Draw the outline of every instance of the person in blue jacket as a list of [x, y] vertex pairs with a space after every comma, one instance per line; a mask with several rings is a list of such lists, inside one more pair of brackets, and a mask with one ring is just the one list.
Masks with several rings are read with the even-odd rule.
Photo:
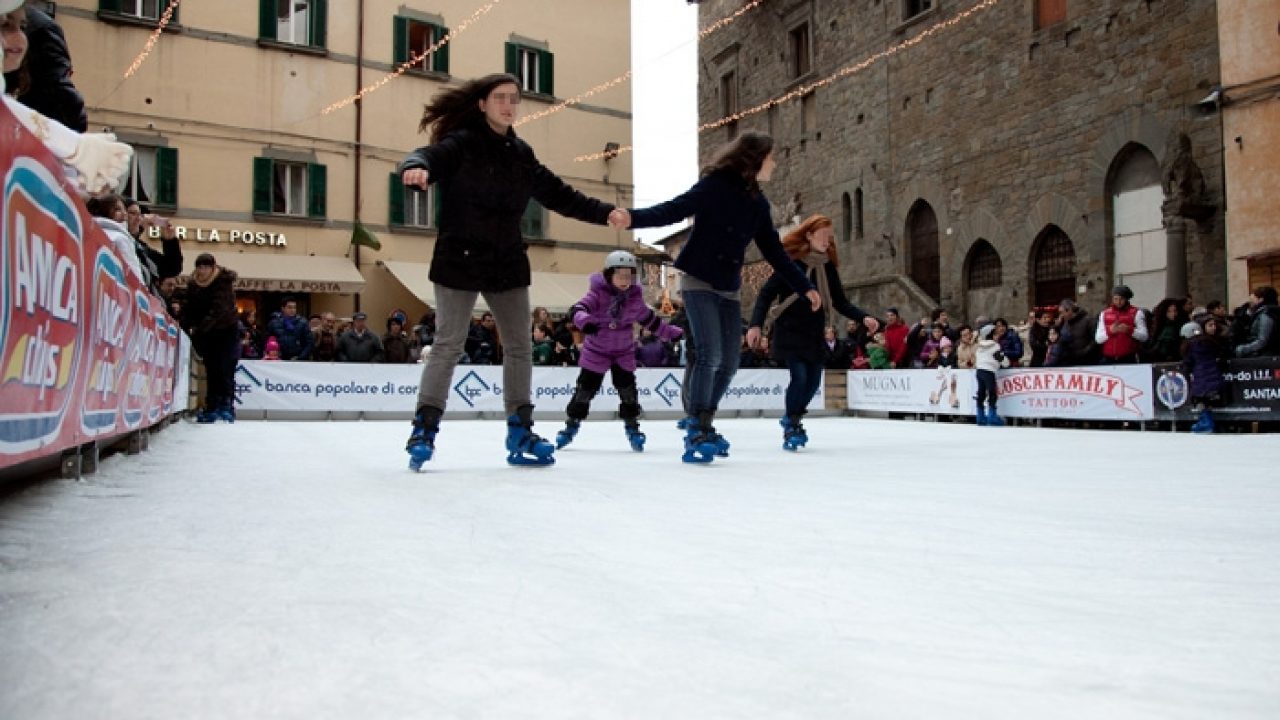
[[822, 307], [819, 294], [784, 249], [772, 221], [770, 206], [759, 185], [769, 180], [776, 165], [771, 136], [747, 131], [718, 151], [703, 170], [701, 179], [681, 196], [648, 208], [611, 211], [608, 222], [618, 229], [664, 226], [693, 216], [694, 222], [690, 235], [674, 264], [682, 273], [682, 297], [694, 339], [695, 359], [684, 393], [689, 396], [689, 415], [686, 424], [684, 461], [705, 463], [728, 455], [729, 444], [713, 427], [714, 414], [738, 367], [742, 340], [741, 275], [747, 246], [754, 241], [764, 257], [795, 293], [804, 297], [814, 311]]

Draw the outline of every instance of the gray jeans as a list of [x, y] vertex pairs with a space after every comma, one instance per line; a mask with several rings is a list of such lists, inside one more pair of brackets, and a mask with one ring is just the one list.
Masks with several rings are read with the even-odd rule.
[[477, 299], [482, 294], [495, 319], [503, 349], [503, 396], [506, 412], [511, 415], [519, 406], [530, 405], [532, 362], [531, 314], [528, 287], [498, 292], [465, 291], [434, 284], [437, 330], [431, 350], [421, 376], [417, 407], [427, 405], [445, 410], [454, 370], [463, 351]]

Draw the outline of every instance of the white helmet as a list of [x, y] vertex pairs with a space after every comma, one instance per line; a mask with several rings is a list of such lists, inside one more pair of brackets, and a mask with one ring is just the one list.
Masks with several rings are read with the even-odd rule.
[[608, 254], [605, 260], [604, 269], [609, 270], [617, 268], [629, 268], [633, 270], [637, 268], [637, 261], [634, 255], [624, 250], [617, 250]]

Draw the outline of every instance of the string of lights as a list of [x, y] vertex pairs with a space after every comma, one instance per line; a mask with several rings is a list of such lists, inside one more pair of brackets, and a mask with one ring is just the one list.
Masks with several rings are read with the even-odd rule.
[[[973, 16], [998, 4], [1001, 0], [984, 0], [953, 17], [935, 24], [915, 36], [865, 58], [859, 62], [846, 66], [824, 78], [798, 87], [789, 92], [747, 109], [701, 125], [697, 129], [698, 134], [730, 124], [780, 105], [799, 99], [820, 88], [866, 69], [877, 62], [915, 46], [936, 34], [963, 22]], [[606, 153], [598, 152], [576, 156], [573, 162], [587, 162], [615, 156], [620, 153], [632, 151], [632, 146], [624, 146]]]
[[472, 24], [499, 4], [503, 0], [491, 0], [479, 8], [468, 18], [420, 53], [412, 54], [410, 58], [376, 82], [363, 88], [356, 93], [330, 105], [322, 110], [320, 114], [325, 115], [354, 103], [370, 93], [374, 92], [399, 77], [429, 56], [450, 42], [458, 35], [465, 31]]
[[176, 8], [182, 0], [170, 0], [155, 29], [149, 37], [143, 49], [133, 61], [123, 75], [122, 80], [130, 78], [144, 63], [158, 41], [160, 36], [168, 25]]

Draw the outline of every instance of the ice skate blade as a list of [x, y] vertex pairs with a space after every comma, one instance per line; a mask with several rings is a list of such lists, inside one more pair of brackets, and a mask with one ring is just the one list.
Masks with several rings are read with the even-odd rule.
[[555, 463], [555, 459], [552, 455], [542, 456], [535, 456], [524, 455], [517, 452], [513, 452], [508, 455], [507, 460], [508, 464], [515, 466], [548, 466]]

